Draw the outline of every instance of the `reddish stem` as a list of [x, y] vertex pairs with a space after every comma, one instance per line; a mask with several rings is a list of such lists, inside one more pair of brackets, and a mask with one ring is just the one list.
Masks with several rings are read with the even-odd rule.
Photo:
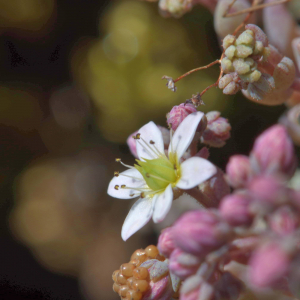
[[206, 69], [218, 63], [220, 63], [220, 60], [218, 59], [213, 62], [205, 66], [199, 67], [189, 71], [186, 73], [180, 76], [176, 79], [174, 80], [174, 84], [175, 83], [185, 77], [189, 75], [194, 72], [196, 72], [203, 69]]

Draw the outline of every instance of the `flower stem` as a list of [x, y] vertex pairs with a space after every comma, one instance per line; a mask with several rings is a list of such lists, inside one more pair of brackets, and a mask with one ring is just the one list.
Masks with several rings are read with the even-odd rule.
[[253, 5], [250, 7], [246, 9], [241, 10], [237, 12], [232, 13], [228, 13], [228, 12], [232, 6], [235, 2], [237, 0], [233, 0], [228, 7], [227, 11], [224, 13], [223, 17], [233, 17], [242, 14], [251, 12], [268, 7], [285, 3], [292, 1], [290, 0], [279, 0], [275, 2], [264, 4], [257, 5]]
[[218, 207], [218, 205], [219, 203], [214, 201], [208, 197], [204, 194], [198, 188], [195, 188], [187, 190], [184, 191], [192, 197], [196, 199], [200, 204], [206, 208]]
[[203, 69], [206, 69], [218, 63], [220, 63], [220, 60], [218, 59], [205, 66], [199, 67], [189, 71], [186, 73], [180, 76], [176, 79], [174, 80], [174, 84], [175, 83], [185, 77], [191, 74], [192, 73], [196, 72]]

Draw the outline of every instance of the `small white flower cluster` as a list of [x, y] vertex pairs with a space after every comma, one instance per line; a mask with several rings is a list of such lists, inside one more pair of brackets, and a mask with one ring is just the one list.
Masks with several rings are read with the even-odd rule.
[[247, 89], [249, 83], [257, 82], [262, 78], [262, 74], [258, 69], [258, 62], [265, 62], [270, 53], [270, 48], [266, 46], [263, 42], [255, 39], [255, 34], [252, 30], [248, 29], [239, 34], [238, 38], [232, 35], [227, 35], [223, 41], [223, 45], [225, 57], [221, 61], [221, 65], [222, 69], [225, 74], [220, 80], [218, 84], [219, 88], [222, 89], [224, 94], [235, 94], [241, 89]]

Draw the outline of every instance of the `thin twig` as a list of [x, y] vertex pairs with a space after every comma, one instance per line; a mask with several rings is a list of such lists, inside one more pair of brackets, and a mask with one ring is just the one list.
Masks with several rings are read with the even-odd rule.
[[194, 72], [196, 72], [203, 69], [206, 69], [218, 63], [220, 63], [220, 60], [218, 59], [213, 62], [205, 66], [199, 67], [189, 71], [186, 73], [182, 75], [176, 79], [174, 80], [174, 84], [175, 83], [185, 77], [189, 75]]
[[227, 15], [229, 12], [229, 11], [232, 7], [236, 1], [237, 0], [232, 0], [232, 1], [228, 6], [226, 10], [222, 16], [223, 17], [227, 17]]
[[228, 17], [232, 17], [246, 13], [253, 12], [257, 10], [272, 6], [281, 4], [286, 3], [292, 1], [290, 0], [278, 0], [278, 1], [270, 3], [263, 4], [252, 6], [246, 9], [240, 10], [240, 11], [228, 14], [227, 15], [227, 11], [223, 16], [223, 17], [228, 18]]

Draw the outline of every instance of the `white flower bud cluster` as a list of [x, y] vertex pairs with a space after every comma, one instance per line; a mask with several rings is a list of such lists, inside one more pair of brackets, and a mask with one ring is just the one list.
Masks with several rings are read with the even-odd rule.
[[192, 0], [160, 0], [159, 3], [159, 8], [162, 15], [166, 17], [170, 16], [177, 17], [177, 18], [180, 17], [187, 12], [191, 10], [193, 5]]
[[225, 51], [225, 56], [221, 61], [222, 70], [227, 74], [220, 79], [219, 84], [219, 88], [222, 89], [224, 94], [235, 94], [241, 89], [245, 89], [249, 83], [257, 82], [262, 76], [261, 72], [257, 68], [257, 60], [265, 61], [270, 53], [270, 49], [264, 46], [262, 42], [255, 39], [255, 35], [253, 31], [248, 29], [241, 33], [237, 38], [232, 35], [227, 35], [223, 41], [223, 47]]

